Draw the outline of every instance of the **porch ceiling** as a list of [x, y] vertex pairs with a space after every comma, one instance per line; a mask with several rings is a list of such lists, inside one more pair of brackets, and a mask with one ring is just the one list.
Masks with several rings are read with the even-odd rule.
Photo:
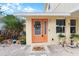
[[49, 3], [50, 5], [50, 10], [48, 11], [55, 13], [59, 13], [57, 12], [64, 13], [69, 13], [73, 12], [77, 10], [79, 10], [79, 3]]

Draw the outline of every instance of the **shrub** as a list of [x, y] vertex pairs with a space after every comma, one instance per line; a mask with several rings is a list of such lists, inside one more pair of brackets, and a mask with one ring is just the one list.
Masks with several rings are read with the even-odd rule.
[[60, 34], [59, 33], [59, 38], [64, 38], [65, 36], [66, 35]]
[[1, 42], [5, 39], [4, 36], [0, 36], [0, 42]]
[[77, 34], [71, 34], [70, 39], [79, 39], [79, 35]]
[[21, 44], [26, 44], [26, 36], [24, 35], [20, 37], [20, 40]]

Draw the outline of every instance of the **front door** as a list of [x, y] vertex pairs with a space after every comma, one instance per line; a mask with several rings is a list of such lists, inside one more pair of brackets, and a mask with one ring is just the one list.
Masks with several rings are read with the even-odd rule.
[[38, 43], [47, 42], [48, 36], [47, 38], [47, 34], [48, 32], [47, 33], [48, 25], [47, 27], [48, 23], [48, 19], [32, 19], [32, 42], [34, 43]]

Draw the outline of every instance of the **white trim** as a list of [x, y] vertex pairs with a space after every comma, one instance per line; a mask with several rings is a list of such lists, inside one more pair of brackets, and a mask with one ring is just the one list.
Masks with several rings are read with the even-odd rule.
[[79, 8], [75, 8], [74, 10], [71, 10], [71, 14], [72, 13], [79, 10]]
[[61, 12], [62, 13], [58, 12], [57, 13], [55, 12], [56, 13], [51, 12], [27, 12], [23, 13], [14, 14], [12, 15], [19, 16], [70, 16], [70, 13], [67, 13]]

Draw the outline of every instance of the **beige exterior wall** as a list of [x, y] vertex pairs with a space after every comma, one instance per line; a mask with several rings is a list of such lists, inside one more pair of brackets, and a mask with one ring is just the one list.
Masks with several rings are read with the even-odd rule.
[[[66, 35], [66, 39], [69, 40], [70, 32], [70, 19], [76, 19], [76, 24], [77, 22], [76, 26], [76, 30], [78, 34], [79, 32], [79, 18], [78, 17], [74, 17], [66, 16], [67, 17], [61, 16], [30, 16], [26, 17], [26, 41], [28, 45], [35, 45], [39, 44], [37, 45], [41, 44], [39, 45], [44, 44], [44, 45], [51, 44], [59, 44], [57, 43], [58, 41], [58, 33], [56, 33], [56, 19], [66, 19], [66, 23], [65, 32], [64, 34]], [[48, 42], [46, 43], [32, 43], [32, 23], [31, 19], [33, 18], [47, 18], [48, 20]], [[54, 40], [52, 42], [52, 37]]]
[[26, 44], [31, 45], [32, 35], [32, 30], [31, 32], [32, 26], [31, 19], [27, 17], [26, 20]]

